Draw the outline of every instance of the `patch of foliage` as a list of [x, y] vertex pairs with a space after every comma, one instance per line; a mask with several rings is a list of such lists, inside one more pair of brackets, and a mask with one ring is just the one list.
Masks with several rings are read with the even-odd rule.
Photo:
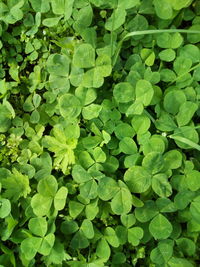
[[200, 147], [199, 143], [200, 125], [200, 2], [196, 0], [0, 0], [0, 188], [0, 266], [6, 267], [57, 266], [86, 267], [120, 266], [183, 267], [200, 266]]

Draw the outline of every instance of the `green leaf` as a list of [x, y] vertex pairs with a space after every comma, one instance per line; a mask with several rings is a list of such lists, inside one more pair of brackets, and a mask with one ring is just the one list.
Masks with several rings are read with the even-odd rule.
[[93, 47], [89, 44], [80, 44], [75, 50], [73, 58], [73, 64], [78, 67], [81, 68], [90, 68], [95, 66], [95, 51]]
[[0, 105], [0, 132], [2, 133], [6, 132], [9, 128], [11, 124], [11, 114], [7, 108], [1, 104]]
[[149, 225], [149, 230], [152, 235], [154, 238], [155, 239], [165, 239], [169, 237], [171, 235], [173, 228], [171, 224], [167, 218], [163, 215], [162, 214], [158, 214], [157, 216], [153, 218]]
[[74, 201], [70, 201], [69, 204], [69, 213], [71, 217], [75, 219], [83, 210], [84, 209], [84, 205], [78, 202]]
[[116, 181], [113, 179], [109, 177], [102, 177], [99, 182], [97, 192], [98, 190], [98, 195], [102, 200], [107, 201], [113, 198], [116, 194], [119, 189], [119, 188]]
[[85, 236], [89, 239], [92, 239], [94, 236], [94, 232], [93, 225], [91, 221], [87, 219], [85, 219], [82, 224], [80, 228], [83, 232]]
[[119, 140], [121, 140], [125, 137], [131, 137], [131, 138], [135, 135], [135, 131], [134, 130], [130, 125], [126, 123], [120, 122], [116, 127], [114, 131], [116, 136]]
[[79, 228], [77, 222], [76, 222], [73, 220], [64, 220], [66, 221], [62, 222], [61, 227], [61, 232], [67, 235], [69, 235], [73, 233], [77, 232], [77, 231]]
[[165, 198], [169, 197], [172, 193], [172, 188], [168, 180], [166, 175], [164, 174], [157, 174], [153, 176], [152, 181], [152, 188], [155, 193], [159, 196]]
[[4, 218], [8, 216], [10, 214], [11, 210], [11, 204], [9, 200], [7, 199], [0, 199], [0, 218]]
[[136, 219], [134, 215], [135, 214], [122, 214], [120, 218], [122, 223], [126, 228], [130, 228], [132, 226], [136, 223]]
[[84, 183], [91, 180], [92, 178], [88, 172], [86, 171], [85, 170], [82, 166], [78, 165], [74, 165], [72, 172], [73, 179], [78, 183]]
[[90, 4], [86, 3], [86, 5], [82, 7], [81, 8], [77, 13], [75, 22], [73, 26], [76, 31], [80, 33], [82, 33], [92, 22], [93, 14], [93, 10]]
[[139, 80], [136, 85], [136, 90], [135, 92], [136, 96], [136, 100], [142, 103], [143, 103], [144, 106], [148, 106], [150, 103], [153, 97], [154, 91], [152, 86], [151, 83], [145, 80]]
[[192, 200], [194, 197], [194, 193], [188, 190], [183, 190], [179, 192], [178, 192], [175, 197], [174, 200], [175, 205], [178, 209], [182, 210], [185, 209]]
[[162, 154], [158, 152], [151, 152], [147, 154], [144, 158], [142, 162], [142, 166], [143, 166], [147, 169], [153, 174], [155, 174], [161, 172], [164, 168], [164, 160]]
[[168, 49], [162, 50], [159, 54], [160, 59], [163, 61], [170, 62], [174, 60], [176, 56], [176, 54], [174, 50], [170, 48]]
[[196, 196], [198, 197], [194, 198], [190, 206], [190, 210], [192, 217], [196, 222], [200, 223], [200, 196]]
[[169, 259], [172, 257], [173, 253], [173, 245], [174, 245], [172, 240], [166, 239], [168, 240], [163, 240], [158, 243], [158, 246], [151, 251], [150, 257], [153, 262], [157, 264], [164, 264], [168, 263]]
[[[162, 34], [157, 35], [157, 43], [159, 47], [163, 48], [167, 48], [176, 49], [181, 46], [182, 42], [183, 42], [183, 38], [179, 32], [171, 33], [171, 34], [167, 32], [163, 32]], [[157, 2], [160, 0], [156, 0]], [[167, 0], [163, 0], [165, 1]]]
[[191, 239], [182, 237], [182, 238], [177, 239], [176, 242], [177, 245], [180, 251], [181, 251], [185, 254], [184, 255], [191, 257], [194, 256], [196, 250], [196, 246], [194, 242]]
[[173, 135], [170, 135], [169, 137], [175, 140], [176, 144], [181, 148], [186, 149], [190, 148], [194, 148], [198, 150], [200, 150], [200, 148], [198, 144], [199, 140], [199, 137], [197, 131], [193, 128], [195, 127], [186, 126], [182, 126], [184, 127], [180, 127], [175, 130]]
[[110, 248], [107, 241], [106, 242], [105, 238], [102, 238], [99, 242], [98, 240], [97, 246], [96, 253], [99, 258], [103, 259], [104, 263], [105, 262], [109, 259], [111, 253]]
[[44, 197], [46, 197], [53, 198], [55, 195], [58, 188], [58, 185], [56, 180], [54, 176], [50, 175], [40, 180], [37, 187], [38, 193]]
[[52, 2], [51, 0], [52, 9], [53, 13], [57, 15], [60, 15], [64, 13], [63, 11], [65, 8], [65, 1], [63, 0], [53, 0]]
[[85, 183], [80, 185], [80, 194], [83, 198], [88, 199], [92, 199], [96, 198], [98, 194], [97, 191], [97, 184], [95, 180], [93, 179], [89, 181], [88, 181]]
[[75, 118], [80, 114], [81, 110], [81, 103], [79, 99], [73, 95], [67, 93], [63, 95], [59, 98], [59, 108], [61, 115], [65, 118], [72, 119], [70, 118]]
[[74, 249], [83, 249], [88, 247], [89, 246], [89, 242], [87, 238], [85, 236], [81, 230], [79, 230], [74, 236], [71, 241], [70, 246]]
[[41, 245], [38, 250], [39, 253], [45, 256], [48, 256], [49, 255], [51, 251], [55, 241], [55, 237], [53, 233], [49, 233], [49, 234], [45, 236], [42, 240]]
[[[69, 58], [65, 55], [55, 54], [51, 54], [48, 59], [47, 62], [47, 68], [48, 72], [52, 75], [58, 76], [62, 76], [67, 77], [69, 73]], [[34, 100], [35, 95], [33, 98], [33, 102]]]
[[135, 96], [135, 91], [133, 87], [132, 87], [130, 83], [126, 82], [122, 82], [117, 84], [114, 86], [113, 94], [116, 100], [120, 103], [126, 103], [134, 100]]
[[148, 190], [151, 184], [151, 175], [146, 168], [145, 168], [141, 166], [133, 166], [126, 171], [124, 176], [124, 180], [128, 186], [132, 193], [140, 193], [144, 192]]
[[192, 170], [186, 173], [186, 181], [188, 188], [192, 191], [198, 191], [196, 190], [200, 189], [200, 172], [196, 170]]
[[119, 245], [119, 241], [117, 236], [113, 228], [109, 227], [107, 227], [104, 232], [104, 236], [105, 238], [111, 246], [116, 247], [120, 246]]
[[174, 0], [176, 1], [171, 1], [171, 2], [173, 9], [177, 10], [181, 10], [180, 9], [188, 7], [192, 2], [192, 0]]
[[100, 163], [104, 163], [106, 160], [106, 154], [104, 152], [100, 147], [96, 147], [96, 149], [95, 147], [92, 153], [95, 161]]
[[46, 197], [42, 195], [37, 193], [37, 194], [34, 195], [31, 200], [31, 207], [33, 208], [33, 212], [34, 212], [36, 216], [43, 216], [48, 214], [51, 206], [52, 204], [52, 198], [50, 197]]
[[2, 182], [2, 187], [6, 190], [4, 194], [2, 195], [6, 198], [10, 199], [14, 202], [15, 202], [21, 197], [22, 197], [26, 198], [27, 196], [31, 191], [31, 189], [29, 185], [29, 180], [28, 176], [24, 175], [21, 174], [17, 169], [13, 169], [13, 173], [6, 179], [5, 178]]
[[168, 264], [170, 267], [193, 267], [193, 264], [189, 261], [188, 260], [183, 258], [171, 257], [171, 259], [169, 259]]
[[122, 186], [118, 192], [115, 195], [111, 202], [111, 208], [114, 213], [118, 215], [119, 215], [130, 212], [132, 205], [132, 196], [129, 190], [124, 186]]
[[177, 122], [179, 126], [183, 126], [188, 124], [191, 120], [198, 108], [198, 106], [197, 104], [190, 101], [186, 101], [188, 102], [182, 103], [182, 105], [180, 107], [179, 111], [176, 117]]
[[128, 230], [128, 242], [132, 244], [134, 246], [138, 246], [144, 234], [143, 229], [139, 227], [134, 227], [129, 229]]
[[135, 215], [137, 220], [143, 223], [144, 223], [149, 221], [158, 214], [158, 209], [154, 201], [150, 200], [149, 200], [144, 203], [144, 206], [140, 207], [137, 207], [135, 210]]
[[44, 237], [47, 231], [47, 223], [45, 218], [41, 217], [37, 217], [35, 218], [31, 218], [29, 221], [28, 226], [31, 232], [35, 235], [42, 237]]
[[107, 55], [102, 54], [97, 57], [95, 65], [96, 65], [95, 67], [96, 73], [99, 73], [97, 74], [104, 77], [108, 77], [111, 73], [112, 69], [111, 61], [111, 58]]
[[173, 10], [171, 5], [169, 1], [165, 0], [153, 0], [153, 5], [154, 3], [156, 13], [159, 18], [166, 20], [171, 19], [173, 15]]
[[66, 187], [62, 186], [56, 193], [54, 199], [54, 206], [56, 210], [60, 210], [64, 209], [66, 202], [67, 195], [68, 193], [68, 189]]
[[133, 139], [129, 137], [126, 137], [124, 138], [120, 141], [119, 146], [120, 151], [126, 154], [133, 154], [137, 153], [137, 148], [136, 144]]
[[35, 257], [36, 253], [37, 253], [42, 241], [42, 239], [37, 237], [30, 237], [28, 238], [23, 240], [20, 247], [22, 252], [25, 256], [26, 259], [30, 261], [31, 260]]
[[182, 154], [177, 150], [171, 150], [167, 152], [163, 155], [164, 161], [167, 167], [171, 169], [176, 169], [180, 167], [181, 167], [182, 163]]
[[82, 114], [84, 119], [89, 120], [94, 119], [92, 118], [96, 118], [98, 117], [100, 112], [102, 108], [100, 105], [96, 104], [91, 104], [87, 106], [82, 109]]
[[53, 27], [57, 25], [61, 18], [61, 16], [58, 17], [48, 18], [47, 18], [42, 21], [42, 24], [47, 27]]
[[125, 9], [119, 7], [114, 10], [112, 14], [106, 22], [105, 24], [105, 28], [110, 31], [114, 31], [118, 29], [120, 26], [124, 24], [126, 16], [126, 12]]
[[137, 135], [141, 135], [146, 133], [148, 130], [150, 126], [151, 122], [150, 120], [146, 115], [142, 114], [140, 115], [134, 115], [132, 120], [131, 121], [132, 126], [137, 134]]
[[180, 106], [184, 104], [185, 101], [186, 103], [186, 97], [183, 91], [179, 90], [172, 90], [167, 93], [166, 94], [164, 98], [164, 107], [166, 111], [174, 115], [178, 113]]
[[84, 73], [82, 83], [81, 85], [88, 88], [98, 88], [102, 86], [104, 82], [104, 77], [100, 75], [99, 76], [98, 70], [97, 68], [93, 68]]
[[50, 8], [49, 1], [43, 0], [30, 0], [31, 5], [35, 12], [39, 12], [44, 13], [48, 12]]

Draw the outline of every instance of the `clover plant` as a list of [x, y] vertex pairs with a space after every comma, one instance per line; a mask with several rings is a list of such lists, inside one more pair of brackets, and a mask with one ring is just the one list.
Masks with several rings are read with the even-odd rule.
[[130, 267], [194, 267], [200, 264], [200, 121], [200, 0], [0, 0], [0, 267], [62, 266], [81, 267]]

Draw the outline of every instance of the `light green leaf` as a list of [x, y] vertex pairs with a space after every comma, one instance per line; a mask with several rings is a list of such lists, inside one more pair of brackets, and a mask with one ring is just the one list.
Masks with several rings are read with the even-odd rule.
[[98, 195], [102, 200], [107, 201], [113, 198], [119, 189], [119, 188], [116, 181], [113, 179], [109, 177], [102, 177], [104, 178], [100, 179], [98, 187]]
[[100, 112], [102, 108], [103, 107], [97, 104], [91, 104], [87, 106], [82, 109], [82, 114], [84, 118], [84, 119], [89, 120], [94, 119], [92, 118], [96, 118], [98, 117]]
[[125, 187], [121, 187], [119, 191], [118, 191], [114, 197], [111, 202], [111, 208], [112, 210], [115, 214], [119, 215], [130, 212], [132, 205], [132, 196], [129, 190]]
[[31, 232], [35, 235], [42, 237], [44, 237], [47, 231], [47, 223], [45, 218], [41, 217], [37, 217], [35, 218], [31, 218], [29, 221], [28, 226]]
[[165, 198], [169, 197], [172, 193], [172, 188], [168, 180], [166, 175], [164, 174], [157, 174], [153, 176], [152, 181], [152, 188], [155, 193], [159, 196]]
[[39, 253], [45, 256], [48, 256], [50, 253], [55, 241], [55, 237], [53, 233], [49, 233], [49, 234], [45, 236], [42, 240], [41, 245], [38, 250]]
[[79, 99], [75, 96], [71, 94], [67, 93], [63, 95], [59, 98], [59, 108], [61, 115], [65, 118], [75, 118], [80, 114], [81, 110], [81, 103]]
[[167, 218], [163, 215], [162, 214], [158, 214], [157, 216], [153, 218], [149, 225], [149, 230], [152, 235], [154, 238], [155, 239], [165, 239], [169, 237], [171, 235], [173, 228], [171, 224]]
[[128, 242], [132, 244], [134, 246], [138, 246], [144, 234], [143, 229], [140, 227], [134, 227], [129, 229], [128, 230]]
[[104, 232], [104, 236], [105, 238], [111, 246], [116, 247], [120, 246], [119, 245], [119, 241], [117, 236], [113, 228], [109, 227], [107, 227]]
[[163, 240], [158, 243], [158, 246], [151, 251], [150, 257], [153, 262], [157, 264], [164, 264], [168, 263], [169, 260], [173, 254], [173, 245], [174, 245], [172, 240], [168, 239], [167, 240]]
[[150, 220], [158, 214], [158, 209], [154, 201], [150, 200], [146, 201], [142, 207], [137, 207], [135, 210], [135, 215], [137, 220], [143, 223], [150, 221]]
[[94, 232], [93, 225], [91, 221], [87, 219], [85, 219], [82, 224], [80, 228], [83, 232], [85, 236], [89, 239], [92, 239], [94, 236]]
[[53, 198], [55, 195], [58, 188], [57, 180], [56, 180], [54, 176], [50, 175], [40, 180], [37, 187], [38, 193], [44, 197], [46, 197]]
[[76, 48], [74, 53], [73, 60], [73, 64], [78, 67], [81, 68], [90, 68], [95, 66], [95, 51], [93, 47], [89, 44], [82, 44]]
[[197, 104], [190, 101], [186, 101], [188, 102], [182, 103], [182, 105], [180, 107], [179, 111], [176, 117], [177, 122], [179, 126], [183, 126], [188, 124], [191, 120], [198, 108], [198, 106]]
[[70, 216], [74, 219], [83, 211], [84, 207], [84, 205], [78, 202], [74, 201], [70, 200], [72, 201], [69, 201], [69, 212]]
[[105, 262], [109, 259], [111, 251], [110, 252], [110, 248], [107, 241], [106, 242], [105, 238], [103, 238], [99, 241], [98, 242], [96, 252], [97, 256], [102, 259], [103, 259], [104, 263]]
[[140, 102], [145, 106], [148, 106], [150, 104], [154, 94], [154, 91], [152, 86], [150, 82], [145, 80], [139, 80], [136, 85], [136, 90], [135, 92], [136, 96], [136, 100]]
[[33, 212], [34, 212], [36, 216], [43, 216], [48, 214], [50, 210], [51, 204], [52, 206], [52, 201], [53, 201], [51, 197], [46, 197], [42, 195], [37, 193], [37, 194], [34, 195], [31, 200], [31, 207], [33, 208]]
[[124, 180], [128, 186], [132, 193], [140, 193], [144, 192], [148, 190], [151, 184], [151, 175], [148, 170], [143, 167], [139, 166], [133, 166], [126, 171], [124, 176]]
[[0, 218], [4, 218], [8, 216], [10, 214], [11, 210], [11, 204], [9, 200], [7, 199], [0, 199]]
[[67, 195], [68, 193], [68, 189], [66, 187], [62, 186], [56, 193], [54, 199], [54, 206], [56, 210], [60, 210], [64, 209], [66, 202]]
[[117, 84], [116, 84], [113, 91], [113, 94], [116, 100], [120, 103], [126, 103], [134, 100], [135, 93], [134, 89], [131, 85], [130, 83], [126, 82], [121, 82]]
[[23, 240], [20, 247], [22, 252], [25, 256], [26, 259], [30, 261], [31, 260], [35, 257], [36, 253], [37, 253], [42, 241], [42, 239], [38, 237], [30, 237], [28, 238]]
[[120, 27], [120, 26], [124, 24], [126, 16], [126, 12], [125, 9], [121, 8], [116, 8], [113, 12], [109, 19], [107, 20], [105, 24], [105, 28], [110, 31], [114, 31]]

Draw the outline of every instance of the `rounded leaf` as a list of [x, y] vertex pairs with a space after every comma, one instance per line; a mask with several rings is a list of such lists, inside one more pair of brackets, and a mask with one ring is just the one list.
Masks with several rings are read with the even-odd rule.
[[162, 214], [158, 214], [157, 216], [153, 218], [149, 225], [149, 230], [152, 235], [154, 238], [155, 239], [165, 239], [169, 237], [171, 235], [173, 228], [171, 224], [167, 218], [163, 215]]
[[91, 44], [80, 44], [75, 50], [73, 58], [73, 64], [78, 67], [81, 68], [90, 68], [94, 66], [95, 64], [95, 51]]
[[124, 176], [124, 180], [128, 186], [131, 192], [136, 193], [142, 193], [148, 190], [151, 185], [151, 175], [144, 167], [140, 166], [133, 166], [126, 171]]
[[65, 118], [75, 118], [80, 114], [81, 110], [81, 103], [79, 99], [75, 96], [71, 94], [67, 93], [60, 97], [58, 101], [59, 103], [59, 108], [61, 116], [63, 116]]
[[0, 218], [4, 218], [8, 216], [10, 214], [11, 210], [11, 204], [9, 200], [7, 199], [0, 199]]
[[123, 82], [116, 84], [113, 91], [114, 98], [120, 103], [126, 103], [134, 100], [134, 96], [135, 94], [134, 89], [130, 83], [126, 82]]
[[35, 218], [31, 218], [29, 221], [28, 226], [30, 230], [33, 234], [37, 236], [44, 237], [47, 231], [47, 222], [45, 218], [41, 217], [37, 217]]

